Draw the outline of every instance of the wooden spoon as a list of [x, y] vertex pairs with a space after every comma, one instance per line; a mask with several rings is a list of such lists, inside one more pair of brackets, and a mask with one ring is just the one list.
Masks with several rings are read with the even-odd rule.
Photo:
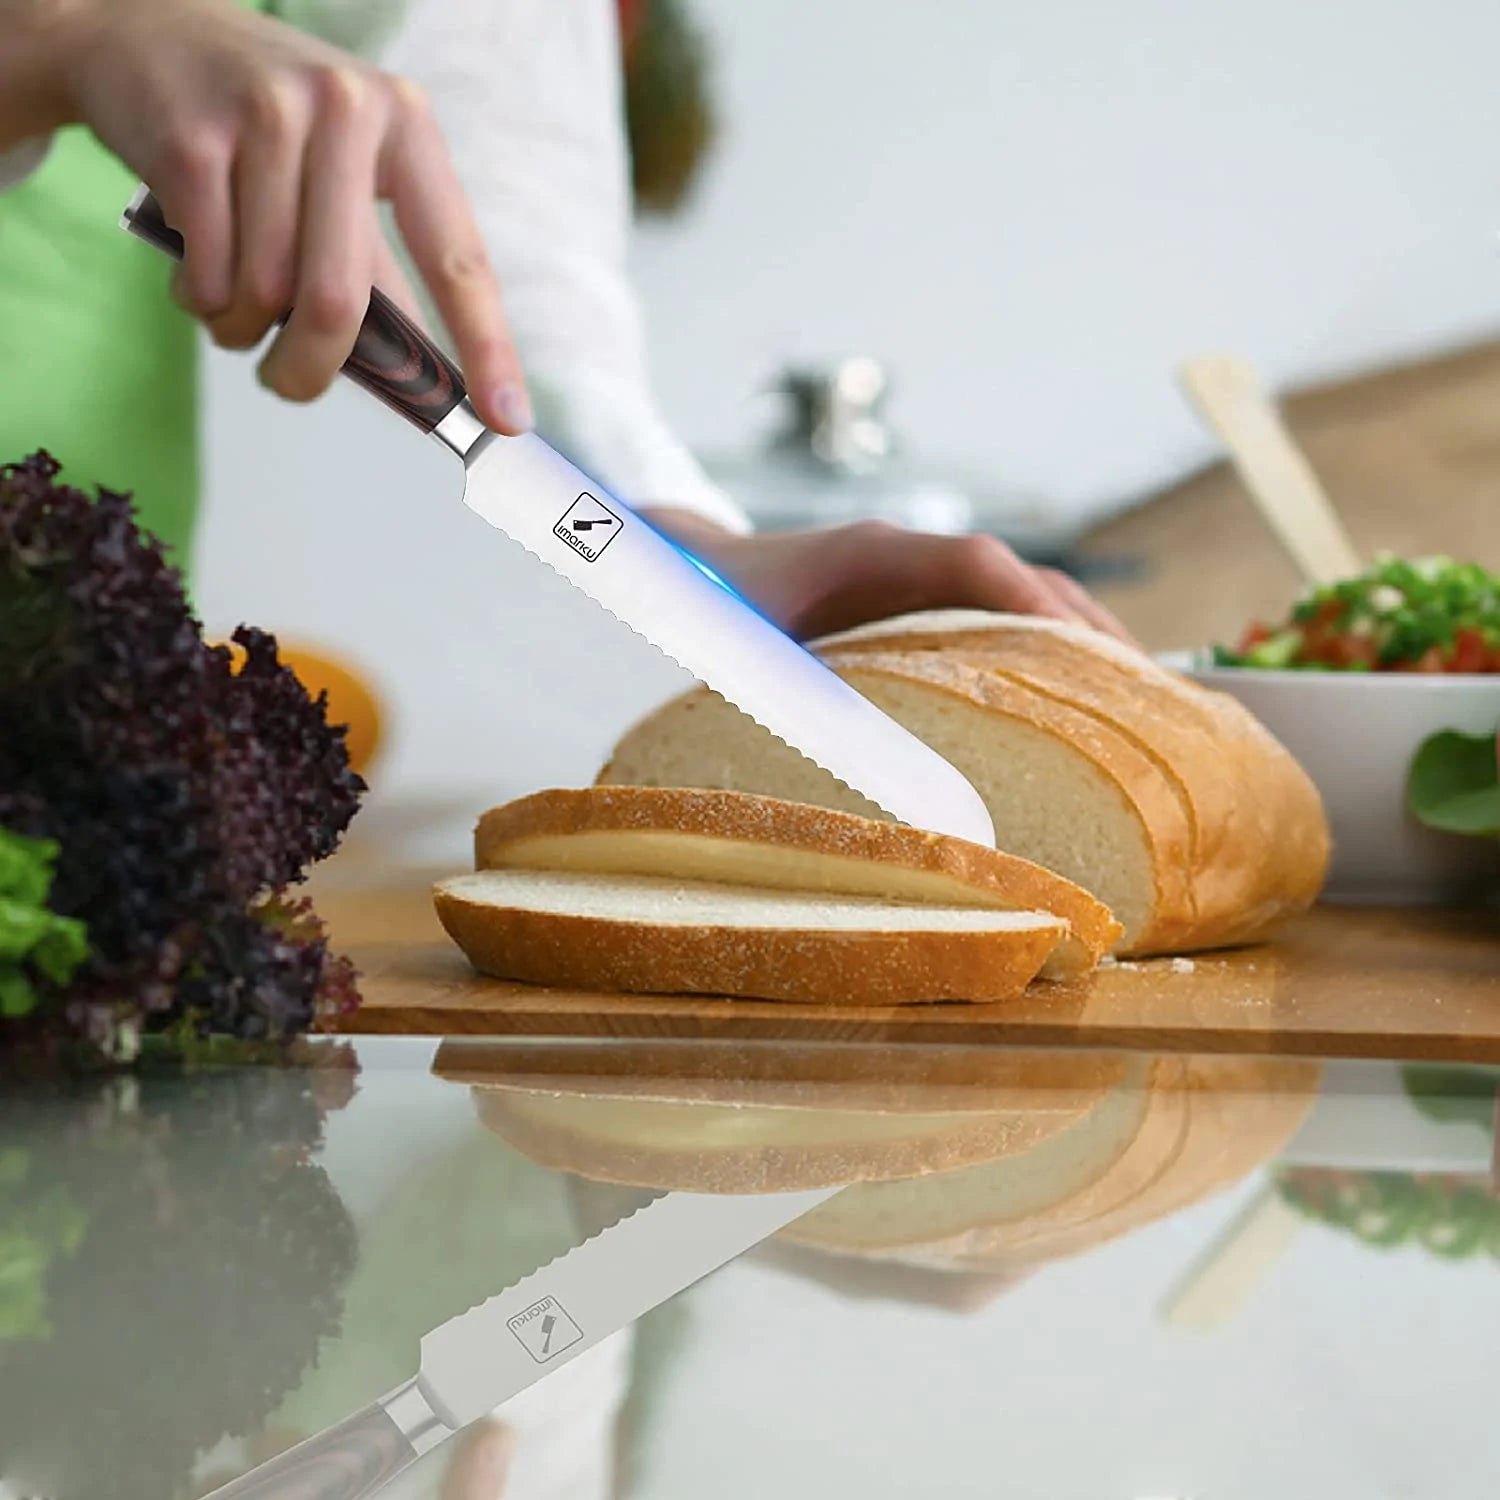
[[1249, 364], [1231, 355], [1196, 357], [1179, 366], [1178, 379], [1186, 394], [1227, 447], [1235, 468], [1268, 525], [1310, 585], [1341, 582], [1361, 571], [1362, 562], [1323, 488]]

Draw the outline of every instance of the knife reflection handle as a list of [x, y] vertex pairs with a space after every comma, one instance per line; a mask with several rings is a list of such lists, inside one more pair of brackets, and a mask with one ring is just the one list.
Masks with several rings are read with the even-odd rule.
[[422, 1455], [451, 1435], [450, 1430], [436, 1417], [414, 1378], [357, 1413], [289, 1449], [215, 1491], [203, 1500], [368, 1500]]
[[[461, 371], [379, 288], [372, 288], [369, 304], [354, 348], [342, 372], [429, 435], [466, 395]], [[167, 223], [158, 200], [143, 186], [124, 212], [123, 224], [131, 233], [177, 261], [184, 257], [184, 237]]]

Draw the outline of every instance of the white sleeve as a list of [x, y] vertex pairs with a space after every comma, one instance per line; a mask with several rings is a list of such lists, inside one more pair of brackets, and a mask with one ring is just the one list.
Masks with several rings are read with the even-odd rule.
[[23, 141], [0, 152], [0, 192], [17, 187], [39, 169], [49, 154], [53, 137], [49, 134], [44, 136]]
[[486, 239], [536, 407], [539, 432], [628, 503], [671, 505], [691, 510], [741, 533], [750, 529], [748, 520], [675, 437], [655, 405], [648, 374], [641, 312], [625, 267], [632, 213], [615, 0], [414, 0], [386, 62], [427, 89]]

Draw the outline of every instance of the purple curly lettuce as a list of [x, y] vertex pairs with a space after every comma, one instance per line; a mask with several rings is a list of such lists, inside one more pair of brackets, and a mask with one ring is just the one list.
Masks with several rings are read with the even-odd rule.
[[326, 696], [312, 700], [264, 632], [242, 627], [234, 636], [247, 658], [237, 673], [226, 648], [208, 646], [186, 600], [180, 575], [135, 524], [129, 497], [101, 488], [96, 498], [57, 481], [60, 466], [44, 452], [0, 469], [0, 810], [0, 827], [55, 839], [61, 848], [51, 902], [55, 912], [87, 921], [92, 957], [58, 1002], [77, 1028], [98, 1027], [101, 1010], [135, 1009], [151, 1028], [178, 1024], [261, 1039], [306, 1030], [318, 1014], [320, 988], [333, 969], [320, 933], [277, 925], [261, 898], [301, 879], [307, 866], [332, 851], [357, 808], [364, 783], [349, 768], [343, 729], [326, 723]]

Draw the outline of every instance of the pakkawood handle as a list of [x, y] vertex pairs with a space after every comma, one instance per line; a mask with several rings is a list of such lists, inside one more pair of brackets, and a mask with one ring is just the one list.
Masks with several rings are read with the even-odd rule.
[[[378, 289], [372, 287], [368, 307], [354, 348], [342, 372], [429, 435], [466, 394], [460, 369]], [[130, 232], [176, 260], [183, 259], [184, 237], [167, 223], [157, 199], [143, 186], [123, 213], [122, 224]]]
[[366, 1500], [412, 1463], [418, 1455], [395, 1421], [378, 1402], [340, 1423], [282, 1453], [210, 1494], [205, 1500]]

